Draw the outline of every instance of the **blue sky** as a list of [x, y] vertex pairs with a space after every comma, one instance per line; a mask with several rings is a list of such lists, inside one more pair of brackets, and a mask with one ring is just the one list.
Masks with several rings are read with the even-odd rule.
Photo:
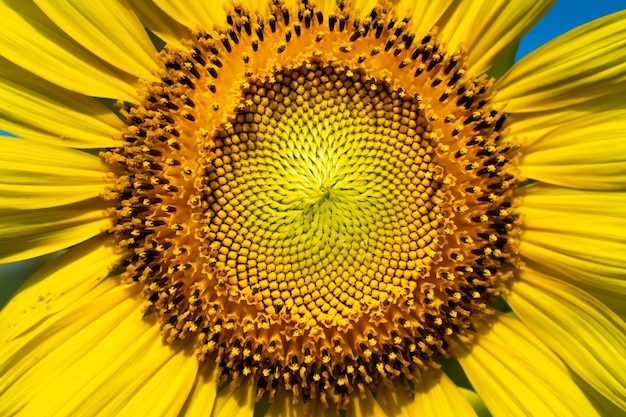
[[533, 29], [522, 39], [518, 52], [518, 57], [524, 56], [546, 42], [571, 29], [587, 22], [614, 12], [626, 9], [626, 0], [558, 0], [555, 5]]

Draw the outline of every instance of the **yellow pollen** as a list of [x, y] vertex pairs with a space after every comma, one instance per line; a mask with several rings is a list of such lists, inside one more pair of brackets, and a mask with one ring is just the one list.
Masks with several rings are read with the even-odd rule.
[[167, 47], [161, 56], [160, 82], [145, 86], [141, 105], [122, 109], [129, 126], [119, 135], [119, 147], [102, 156], [120, 170], [111, 199], [114, 224], [110, 231], [118, 237], [128, 280], [143, 286], [143, 295], [161, 322], [165, 340], [192, 339], [199, 359], [219, 365], [222, 379], [249, 378], [256, 383], [259, 397], [285, 389], [306, 400], [319, 398], [345, 408], [352, 391], [374, 389], [393, 380], [413, 381], [440, 357], [454, 355], [454, 338], [470, 333], [471, 322], [489, 314], [487, 304], [500, 293], [516, 262], [517, 219], [513, 213], [513, 188], [517, 181], [511, 166], [515, 145], [504, 140], [505, 113], [490, 106], [491, 83], [487, 78], [467, 79], [463, 67], [464, 51], [448, 51], [437, 41], [436, 32], [415, 35], [390, 5], [378, 4], [365, 20], [355, 20], [348, 7], [338, 6], [333, 14], [325, 14], [307, 2], [300, 2], [297, 15], [275, 2], [265, 17], [232, 4], [227, 23], [196, 33], [180, 47]]

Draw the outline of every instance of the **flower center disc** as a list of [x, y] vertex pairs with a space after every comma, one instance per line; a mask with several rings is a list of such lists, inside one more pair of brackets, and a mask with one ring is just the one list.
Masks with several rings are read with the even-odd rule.
[[[210, 274], [219, 276], [228, 287], [229, 297], [238, 304], [245, 302], [286, 328], [292, 327], [291, 337], [307, 336], [313, 345], [330, 330], [344, 332], [356, 326], [363, 335], [370, 322], [378, 321], [397, 305], [412, 305], [419, 279], [428, 275], [428, 269], [440, 246], [446, 220], [442, 213], [441, 168], [432, 162], [433, 145], [422, 127], [426, 124], [415, 99], [401, 99], [397, 92], [366, 79], [365, 75], [309, 61], [306, 66], [280, 72], [269, 78], [254, 81], [243, 93], [246, 106], [217, 135], [207, 176], [209, 182], [205, 200], [209, 205], [209, 231], [204, 238], [210, 244], [215, 262]], [[336, 344], [343, 344], [345, 337], [337, 337]]]
[[146, 87], [143, 105], [125, 109], [129, 126], [121, 136], [124, 145], [104, 155], [108, 162], [123, 169], [109, 198], [115, 201], [113, 232], [119, 237], [129, 280], [141, 282], [152, 309], [159, 314], [168, 340], [194, 336], [199, 359], [217, 362], [224, 378], [252, 377], [261, 394], [287, 388], [305, 399], [318, 398], [344, 407], [352, 390], [363, 392], [394, 380], [418, 380], [419, 370], [435, 365], [434, 359], [452, 354], [455, 337], [468, 333], [472, 320], [488, 314], [487, 302], [500, 291], [515, 261], [516, 221], [511, 211], [514, 176], [508, 172], [510, 148], [502, 139], [503, 114], [488, 107], [489, 82], [484, 79], [463, 80], [462, 53], [446, 54], [430, 33], [418, 41], [394, 15], [391, 6], [378, 5], [362, 22], [350, 15], [343, 5], [325, 14], [304, 1], [295, 13], [275, 3], [264, 18], [233, 8], [223, 28], [187, 41], [185, 50], [171, 47], [163, 56], [162, 83]]

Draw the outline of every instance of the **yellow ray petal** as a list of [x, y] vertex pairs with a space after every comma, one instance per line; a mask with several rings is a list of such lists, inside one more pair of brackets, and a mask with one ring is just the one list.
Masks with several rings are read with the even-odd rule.
[[454, 7], [458, 7], [458, 0], [442, 0], [423, 2], [417, 2], [414, 0], [400, 0], [396, 7], [400, 16], [408, 15], [412, 16], [410, 23], [411, 30], [415, 33], [418, 38], [428, 33], [433, 27], [437, 25], [441, 17], [447, 12], [451, 14]]
[[17, 65], [57, 85], [88, 96], [111, 98], [134, 102], [138, 101], [135, 85], [137, 81], [136, 77], [121, 71], [101, 60], [78, 44], [51, 22], [47, 16], [32, 3], [19, 0], [5, 0], [0, 3], [0, 14], [3, 18], [3, 23], [0, 27], [0, 54]]
[[105, 211], [109, 204], [98, 198], [67, 205], [50, 208], [26, 210], [14, 210], [0, 209], [0, 215], [3, 219], [3, 227], [0, 231], [0, 263], [14, 262], [65, 249], [99, 234], [110, 225], [110, 219], [106, 216]]
[[594, 406], [600, 415], [609, 417], [616, 416], [620, 416], [624, 414], [624, 410], [603, 396], [586, 383], [586, 382], [576, 375], [574, 375], [577, 382], [579, 386], [583, 389]]
[[[35, 327], [39, 323], [51, 319], [58, 313], [67, 308], [98, 295], [97, 287], [106, 290], [110, 287], [109, 283], [100, 282], [106, 277], [121, 258], [120, 254], [114, 251], [116, 244], [115, 240], [109, 236], [102, 236], [90, 240], [74, 247], [37, 270], [26, 282], [19, 291], [0, 312], [0, 326], [3, 338], [13, 339]], [[22, 339], [23, 344], [27, 339]]]
[[541, 138], [532, 142], [523, 148], [524, 155], [519, 170], [523, 176], [554, 184], [581, 189], [616, 190], [626, 190], [626, 111], [619, 110], [588, 115], [576, 121], [564, 124]]
[[292, 392], [279, 391], [267, 411], [264, 415], [266, 417], [338, 417], [340, 412], [332, 405], [326, 409], [319, 400], [310, 401], [306, 404], [299, 400], [294, 404]]
[[582, 215], [600, 215], [616, 217], [626, 217], [626, 193], [622, 192], [591, 191], [587, 190], [580, 190], [539, 183], [537, 183], [522, 189], [522, 205], [526, 207], [555, 211], [566, 213], [576, 213]]
[[602, 265], [605, 265], [624, 268], [624, 264], [620, 259], [620, 254], [623, 254], [623, 244], [616, 240], [604, 239], [598, 236], [584, 236], [582, 233], [565, 236], [552, 231], [532, 230], [525, 233], [524, 240], [535, 244], [545, 248], [554, 250], [582, 260], [594, 261]]
[[[577, 190], [538, 183], [524, 188], [523, 200], [520, 210], [525, 213], [527, 230], [519, 248], [526, 268], [559, 278], [581, 288], [597, 298], [622, 317], [626, 317], [626, 282], [623, 278], [626, 274], [626, 264], [622, 263], [623, 255], [619, 242], [626, 239], [623, 222], [626, 217], [626, 193]], [[584, 237], [597, 235], [594, 224], [603, 223], [607, 234], [600, 237], [588, 247], [582, 247], [562, 237], [579, 234]], [[618, 242], [613, 251], [606, 247], [606, 239], [611, 236], [609, 243], [616, 238]]]
[[389, 417], [436, 416], [445, 417], [469, 417], [476, 416], [474, 409], [457, 386], [443, 371], [433, 369], [420, 375], [421, 381], [414, 386], [413, 396], [407, 388], [399, 387], [394, 391], [384, 388], [376, 391], [376, 400]]
[[74, 40], [106, 62], [137, 77], [146, 80], [156, 79], [152, 73], [158, 66], [154, 47], [141, 23], [124, 0], [103, 0], [95, 1], [73, 0], [62, 2], [46, 0], [34, 0], [43, 12], [66, 33]]
[[200, 27], [211, 31], [215, 25], [225, 26], [226, 22], [226, 6], [231, 4], [231, 0], [216, 0], [209, 3], [203, 1], [193, 0], [182, 3], [175, 0], [154, 0], [154, 3], [168, 15], [191, 30], [195, 30]]
[[520, 279], [514, 283], [511, 293], [506, 297], [507, 301], [521, 320], [575, 372], [594, 388], [623, 409], [626, 409], [626, 336], [626, 324], [613, 312], [588, 294], [578, 288], [548, 276], [525, 270]]
[[[575, 212], [564, 212], [547, 210], [528, 206], [522, 206], [519, 211], [525, 215], [524, 226], [526, 230], [525, 238], [536, 231], [555, 234], [553, 238], [545, 243], [555, 243], [569, 236], [578, 236], [586, 238], [595, 238], [601, 247], [603, 241], [626, 244], [626, 217], [615, 217], [596, 214], [590, 214], [582, 215]], [[601, 248], [584, 248], [589, 256], [595, 256], [597, 252], [602, 252]]]
[[168, 44], [176, 45], [180, 45], [180, 40], [184, 38], [188, 38], [190, 34], [189, 30], [177, 22], [155, 5], [151, 0], [129, 0], [132, 6], [140, 20], [155, 34]]
[[516, 43], [529, 29], [533, 27], [555, 2], [555, 0], [530, 1], [522, 0], [483, 0], [479, 1], [459, 1], [436, 23], [440, 26], [439, 35], [452, 51], [463, 45], [467, 48], [467, 58], [468, 74], [476, 76], [484, 72], [495, 62], [496, 58], [510, 46]]
[[[22, 390], [34, 389], [35, 393], [24, 395], [30, 397], [23, 409], [33, 415], [53, 415], [68, 416], [82, 413], [92, 414], [106, 406], [108, 401], [99, 400], [106, 398], [114, 401], [115, 396], [112, 391], [119, 395], [125, 389], [138, 389], [135, 382], [132, 387], [121, 387], [115, 380], [126, 367], [137, 366], [137, 362], [150, 353], [149, 349], [159, 337], [158, 326], [142, 326], [140, 301], [132, 298], [133, 294], [126, 291], [120, 286], [97, 298], [83, 308], [99, 311], [100, 317], [94, 319], [92, 323], [77, 330], [72, 334], [66, 333], [66, 341], [51, 349], [42, 359], [37, 362], [9, 389], [5, 395], [20, 395]], [[139, 366], [133, 370], [136, 379], [143, 381], [146, 375], [141, 373]], [[65, 311], [60, 313], [68, 319], [82, 311]], [[94, 408], [81, 410], [81, 405], [91, 400]], [[107, 311], [100, 310], [100, 302], [108, 307]], [[123, 380], [118, 382], [133, 383]]]
[[442, 371], [433, 370], [416, 387], [413, 411], [410, 415], [424, 415], [457, 417], [468, 416], [475, 416], [476, 414], [473, 408], [453, 381], [449, 378]]
[[572, 190], [542, 185], [534, 185], [525, 190], [526, 195], [520, 208], [525, 218], [524, 224], [525, 230], [519, 251], [531, 268], [548, 272], [553, 270], [558, 276], [584, 288], [595, 288], [592, 293], [599, 295], [611, 305], [620, 305], [615, 298], [623, 298], [626, 287], [623, 277], [626, 272], [626, 263], [623, 256], [626, 239], [625, 204], [626, 195], [622, 193], [593, 192]]
[[109, 170], [99, 158], [86, 153], [66, 148], [48, 146], [27, 140], [4, 137], [0, 141], [5, 149], [0, 155], [0, 205], [1, 209], [27, 210], [58, 206], [98, 197], [106, 191], [106, 185], [103, 179]]
[[530, 268], [547, 273], [557, 269], [557, 277], [568, 280], [573, 284], [582, 288], [595, 287], [594, 293], [602, 296], [609, 305], [618, 307], [618, 312], [624, 312], [623, 295], [625, 290], [624, 275], [626, 268], [623, 253], [624, 244], [613, 241], [602, 240], [592, 237], [570, 236], [547, 232], [530, 231], [525, 233], [520, 248], [520, 253], [527, 259], [534, 261], [529, 263]]
[[[16, 404], [25, 415], [57, 415], [61, 416], [88, 415], [172, 415], [171, 405], [175, 409], [184, 402], [197, 368], [196, 360], [187, 356], [185, 351], [165, 344], [160, 335], [160, 328], [155, 320], [143, 319], [143, 301], [136, 297], [138, 288], [134, 286], [132, 291], [116, 282], [116, 286], [98, 297], [63, 310], [54, 317], [58, 322], [79, 321], [82, 327], [62, 331], [64, 338], [58, 346], [49, 346], [47, 351], [2, 394], [7, 397], [17, 397]], [[47, 341], [47, 334], [53, 329], [58, 330], [55, 324], [46, 323], [35, 328], [32, 333], [40, 333], [36, 340]], [[77, 315], [88, 314], [93, 310], [98, 315], [89, 322], [85, 322]], [[143, 400], [139, 406], [144, 411], [127, 414], [127, 407], [136, 406], [138, 400]], [[153, 397], [148, 402], [143, 394], [149, 388]], [[169, 382], [163, 382], [167, 375]]]
[[61, 88], [29, 73], [0, 56], [0, 105], [3, 110], [0, 116], [0, 122], [3, 130], [19, 135], [60, 145], [77, 148], [96, 148], [113, 146], [112, 136], [125, 124], [102, 104], [96, 100]]
[[536, 112], [520, 113], [511, 113], [507, 119], [507, 126], [510, 130], [509, 135], [523, 139], [526, 145], [530, 145], [557, 129], [561, 128], [571, 123], [575, 123], [591, 114], [599, 114], [605, 112], [621, 109], [622, 111], [626, 110], [626, 100], [623, 99], [625, 91], [617, 89], [612, 93], [608, 93], [602, 96], [592, 98], [584, 102], [570, 105], [554, 110], [548, 110]]
[[[107, 414], [110, 415], [134, 417], [142, 415], [159, 416], [165, 417], [176, 415], [177, 411], [181, 409], [193, 387], [199, 364], [193, 354], [193, 350], [176, 352], [176, 346], [170, 346], [158, 343], [154, 339], [161, 339], [160, 334], [154, 333], [152, 346], [158, 345], [159, 350], [150, 353], [147, 358], [139, 363], [133, 362], [126, 364], [125, 369], [134, 370], [133, 374], [128, 375], [128, 382], [131, 383], [138, 378], [137, 372], [143, 369], [147, 371], [153, 370], [155, 374], [143, 379], [143, 383], [139, 384], [140, 389], [135, 393], [124, 398], [122, 411]], [[105, 382], [105, 389], [109, 384], [124, 382], [119, 380], [119, 374], [114, 376], [110, 380]], [[173, 356], [164, 363], [161, 357], [165, 358]], [[157, 323], [153, 323], [156, 329], [160, 327]], [[120, 396], [115, 394], [116, 399]]]
[[492, 104], [496, 106], [506, 103], [508, 112], [536, 112], [560, 108], [572, 104], [585, 102], [594, 98], [619, 93], [623, 97], [626, 92], [626, 33], [623, 29], [626, 21], [626, 11], [622, 11], [591, 22], [568, 32], [523, 58], [502, 78], [496, 84], [497, 93]]
[[[107, 310], [120, 303], [120, 294], [110, 292], [114, 289], [120, 287], [118, 280], [105, 278], [119, 259], [119, 255], [113, 252], [114, 242], [109, 238], [98, 238], [77, 246], [45, 265], [33, 274], [14, 297], [0, 312], [0, 395], [15, 384], [16, 380], [20, 378], [48, 354], [67, 341], [69, 337], [87, 327]], [[126, 290], [121, 296], [128, 298]]]
[[[14, 415], [16, 410], [34, 406], [37, 399], [63, 370], [77, 362], [84, 354], [98, 344], [100, 340], [135, 310], [136, 303], [129, 302], [127, 293], [114, 290], [121, 289], [112, 282], [102, 281], [109, 290], [95, 298], [99, 303], [89, 305], [82, 302], [73, 306], [64, 314], [58, 315], [33, 329], [24, 335], [29, 340], [11, 354], [3, 365], [3, 372], [0, 381], [0, 415]], [[30, 415], [53, 415], [54, 413], [44, 409], [30, 410]], [[84, 375], [90, 377], [96, 376], [87, 372], [88, 368], [82, 370]], [[21, 343], [18, 338], [15, 343]], [[55, 386], [59, 391], [61, 386]], [[10, 343], [7, 348], [12, 348]]]
[[390, 417], [382, 408], [378, 402], [374, 398], [370, 391], [366, 391], [366, 397], [362, 398], [358, 396], [353, 396], [348, 404], [346, 408], [346, 417]]
[[188, 396], [184, 405], [180, 411], [177, 417], [202, 417], [208, 415], [211, 411], [215, 402], [218, 386], [218, 382], [217, 368], [214, 364], [210, 364], [206, 363], [199, 368], [194, 381], [194, 384]]
[[[406, 386], [396, 386], [394, 391], [385, 386], [380, 388], [376, 393], [376, 401], [379, 405], [381, 409], [385, 411], [388, 417], [410, 417], [421, 414], [415, 414], [415, 410], [421, 407], [422, 400], [419, 405], [415, 403], [412, 397], [412, 393]], [[431, 381], [430, 378], [431, 374], [425, 376], [434, 387], [438, 381]], [[414, 394], [418, 397], [424, 396], [425, 392], [423, 391], [419, 391]]]
[[[171, 415], [171, 408], [178, 409], [186, 397], [197, 368], [196, 360], [181, 348], [164, 345], [160, 335], [160, 328], [154, 319], [143, 319], [143, 302], [135, 297], [139, 287], [126, 288], [115, 278], [103, 279], [119, 256], [113, 253], [110, 239], [96, 239], [74, 248], [37, 272], [0, 314], [0, 328], [4, 330], [0, 346], [0, 404], [0, 413], [4, 415], [18, 408], [31, 415], [124, 415], [123, 411], [143, 399], [138, 406], [145, 411], [156, 405], [171, 406], [149, 415]], [[164, 404], [154, 400], [154, 395], [160, 388], [164, 391], [157, 397], [161, 400], [170, 394], [170, 403]], [[151, 391], [152, 401], [145, 401], [141, 394], [147, 390]], [[167, 375], [168, 384], [163, 382]]]
[[235, 383], [231, 383], [218, 394], [212, 411], [209, 417], [252, 417], [254, 413], [256, 390], [255, 384], [250, 381], [245, 381], [238, 387]]
[[523, 324], [517, 319], [501, 314], [491, 327], [477, 323], [478, 338], [459, 349], [463, 352], [459, 360], [471, 383], [494, 416], [573, 416], [577, 415], [594, 416], [598, 415], [582, 391], [575, 383], [560, 360]]
[[555, 277], [578, 287], [595, 297], [623, 318], [626, 319], [626, 304], [624, 300], [626, 296], [626, 280], [624, 280], [625, 271], [624, 267], [618, 267], [610, 265], [605, 265], [597, 261], [582, 259], [572, 255], [563, 253], [556, 248], [546, 248], [534, 243], [523, 241], [520, 245], [520, 252], [525, 264], [525, 268], [534, 273], [541, 273]]

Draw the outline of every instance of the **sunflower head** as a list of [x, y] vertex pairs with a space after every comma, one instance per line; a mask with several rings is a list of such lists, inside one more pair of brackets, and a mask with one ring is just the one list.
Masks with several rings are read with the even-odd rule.
[[437, 365], [436, 359], [455, 355], [455, 342], [468, 335], [472, 320], [484, 317], [517, 263], [517, 221], [512, 193], [518, 181], [513, 167], [517, 145], [504, 131], [505, 112], [491, 106], [492, 80], [465, 76], [464, 50], [451, 51], [437, 40], [437, 30], [419, 36], [410, 30], [409, 17], [399, 16], [391, 5], [383, 2], [361, 17], [344, 5], [320, 7], [301, 1], [294, 9], [275, 1], [263, 16], [239, 6], [228, 8], [225, 25], [198, 31], [180, 47], [168, 46], [161, 56], [160, 81], [144, 85], [141, 104], [124, 108], [127, 123], [117, 148], [105, 154], [105, 160], [121, 169], [115, 183], [112, 233], [119, 238], [128, 280], [140, 283], [151, 310], [159, 315], [167, 340], [194, 338], [198, 359], [218, 363], [223, 380], [249, 378], [257, 382], [258, 396], [286, 389], [306, 400], [316, 398], [345, 407], [351, 393], [419, 381], [421, 372]]
[[507, 73], [493, 69], [550, 6], [552, 0], [467, 1], [363, 0], [181, 1], [171, 0], [0, 0], [0, 127], [22, 137], [4, 138], [0, 169], [0, 262], [13, 262], [51, 253], [49, 260], [0, 312], [0, 416], [142, 415], [279, 417], [504, 416], [618, 416], [626, 411], [625, 236], [626, 226], [626, 105], [626, 12], [622, 11], [567, 33], [516, 63], [505, 58]]

